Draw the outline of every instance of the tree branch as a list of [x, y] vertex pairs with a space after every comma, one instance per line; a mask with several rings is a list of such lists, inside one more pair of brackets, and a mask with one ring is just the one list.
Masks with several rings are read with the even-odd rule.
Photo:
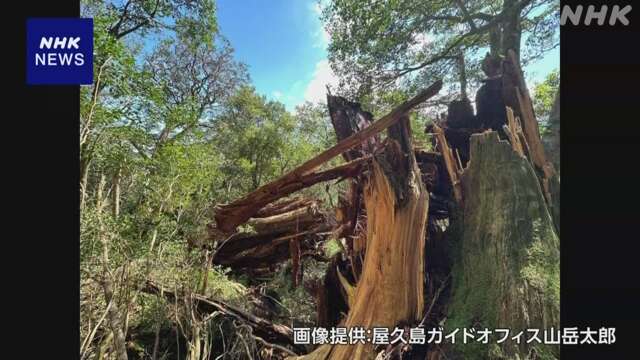
[[396, 79], [414, 71], [419, 70], [449, 57], [449, 53], [460, 45], [462, 41], [471, 36], [483, 34], [500, 24], [506, 16], [510, 15], [512, 11], [521, 9], [528, 5], [533, 0], [522, 0], [505, 9], [500, 13], [492, 17], [490, 21], [478, 27], [477, 26], [473, 29], [466, 33], [462, 34], [448, 45], [445, 49], [435, 56], [418, 65], [402, 69], [401, 68], [397, 74], [393, 75], [393, 79]]

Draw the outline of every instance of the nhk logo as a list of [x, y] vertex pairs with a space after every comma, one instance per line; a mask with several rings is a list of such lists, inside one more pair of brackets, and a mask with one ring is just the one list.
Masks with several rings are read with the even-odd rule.
[[93, 19], [66, 19], [52, 18], [50, 19], [28, 19], [27, 24], [27, 84], [91, 84], [93, 80], [93, 67], [92, 63], [93, 49]]
[[[84, 65], [84, 54], [80, 52], [74, 53], [39, 52], [41, 53], [36, 53], [36, 66], [69, 66], [71, 65], [80, 66]], [[81, 38], [79, 37], [69, 38], [63, 37], [64, 38], [55, 37], [55, 43], [53, 37], [46, 38], [42, 37], [39, 49], [80, 49], [78, 44]]]
[[599, 10], [593, 5], [586, 6], [586, 11], [584, 11], [585, 6], [579, 5], [573, 8], [566, 4], [562, 9], [561, 13], [560, 24], [565, 25], [568, 19], [572, 25], [579, 25], [583, 24], [587, 26], [591, 25], [594, 20], [597, 25], [601, 26], [606, 24], [612, 26], [616, 25], [619, 23], [623, 25], [629, 25], [628, 15], [632, 9], [632, 5], [627, 5], [623, 7], [616, 5], [609, 7], [606, 5], [602, 5]]

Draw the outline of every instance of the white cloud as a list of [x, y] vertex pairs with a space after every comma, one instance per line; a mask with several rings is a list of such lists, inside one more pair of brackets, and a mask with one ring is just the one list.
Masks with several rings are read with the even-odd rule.
[[330, 36], [320, 19], [322, 13], [322, 9], [324, 5], [317, 1], [310, 4], [309, 8], [312, 14], [313, 19], [312, 24], [317, 24], [312, 32], [312, 36], [314, 40], [313, 47], [318, 48], [326, 49], [329, 43]]
[[316, 65], [312, 80], [308, 83], [304, 93], [304, 99], [315, 103], [319, 102], [324, 103], [326, 102], [326, 85], [331, 85], [335, 86], [338, 85], [338, 77], [333, 72], [330, 67], [328, 60], [326, 59], [319, 61]]
[[315, 40], [313, 47], [319, 48], [326, 49], [329, 43], [330, 37], [329, 33], [327, 32], [325, 28], [321, 25], [319, 29], [315, 32], [314, 32], [313, 36]]
[[273, 97], [277, 99], [281, 98], [283, 95], [283, 93], [279, 91], [278, 92], [277, 90], [272, 92]]
[[310, 5], [312, 11], [317, 15], [321, 15], [321, 6], [319, 2], [315, 2]]

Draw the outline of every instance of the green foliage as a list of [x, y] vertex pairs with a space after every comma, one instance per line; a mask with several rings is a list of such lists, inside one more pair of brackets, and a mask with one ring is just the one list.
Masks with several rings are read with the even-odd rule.
[[[456, 86], [462, 73], [455, 57], [461, 53], [465, 58], [466, 75], [472, 86], [481, 77], [479, 60], [490, 50], [500, 53], [510, 46], [508, 36], [502, 36], [503, 43], [492, 41], [489, 34], [493, 31], [509, 33], [507, 14], [512, 14], [514, 1], [475, 0], [462, 2], [413, 0], [405, 1], [376, 1], [364, 6], [358, 0], [335, 0], [323, 3], [322, 18], [331, 37], [329, 48], [329, 59], [333, 69], [341, 79], [340, 90], [356, 97], [364, 95], [378, 95], [380, 90], [403, 89], [412, 92], [437, 78], [444, 78], [446, 83], [451, 84], [449, 91], [460, 91]], [[514, 34], [519, 41], [522, 36], [522, 58], [524, 63], [538, 59], [547, 51], [558, 45], [559, 2], [552, 0], [529, 1], [526, 7], [514, 13], [520, 20], [522, 30]]]
[[549, 118], [554, 104], [555, 98], [559, 90], [560, 78], [559, 70], [555, 69], [549, 73], [543, 81], [534, 85], [533, 98], [533, 104], [535, 113], [541, 128], [541, 134], [543, 135], [549, 130]]
[[[293, 324], [293, 326], [313, 326], [316, 318], [316, 311], [312, 295], [303, 286], [293, 287], [292, 284], [291, 263], [288, 262], [281, 265], [271, 280], [266, 283], [266, 288], [275, 291], [280, 297], [280, 306], [284, 309], [282, 322]], [[313, 282], [323, 278], [326, 271], [326, 265], [310, 259], [304, 259], [302, 265], [304, 269], [304, 274], [303, 283]]]
[[243, 87], [230, 98], [225, 109], [217, 119], [214, 137], [215, 142], [225, 159], [221, 170], [230, 175], [228, 180], [237, 193], [244, 193], [252, 190], [281, 174], [297, 162], [289, 157], [289, 152], [294, 134], [294, 118], [287, 112], [282, 104], [266, 100], [266, 98], [255, 93], [254, 89], [250, 87]]
[[343, 251], [342, 250], [342, 246], [337, 242], [340, 241], [336, 239], [332, 239], [328, 241], [327, 241], [323, 244], [323, 248], [325, 257], [330, 258], [331, 258]]
[[[128, 320], [127, 328], [141, 337], [132, 340], [133, 352], [150, 354], [157, 326], [165, 335], [177, 324], [186, 342], [195, 341], [196, 328], [215, 342], [224, 340], [232, 344], [228, 352], [246, 355], [242, 341], [252, 341], [245, 328], [215, 317], [202, 324], [193, 320], [189, 303], [169, 304], [157, 297], [140, 294], [136, 290], [147, 277], [183, 293], [201, 292], [206, 277], [206, 295], [249, 310], [248, 292], [241, 278], [220, 267], [206, 268], [206, 255], [199, 247], [208, 237], [206, 226], [211, 220], [211, 205], [230, 201], [281, 175], [335, 143], [335, 138], [325, 105], [305, 103], [290, 114], [280, 102], [269, 101], [250, 86], [246, 66], [236, 61], [232, 45], [217, 32], [214, 1], [119, 1], [87, 0], [82, 2], [82, 16], [94, 17], [95, 85], [81, 87], [80, 115], [81, 133], [80, 163], [82, 192], [80, 241], [82, 284], [81, 311], [81, 337], [85, 339], [108, 304], [101, 283], [105, 278], [113, 283], [119, 314]], [[291, 274], [274, 281], [273, 286], [283, 291], [283, 303], [289, 310], [287, 319], [310, 325], [314, 314], [312, 300], [302, 287], [290, 288]], [[308, 194], [333, 202], [340, 184], [329, 189], [317, 186], [304, 190]], [[320, 266], [311, 264], [305, 270], [305, 277], [324, 274]], [[89, 352], [98, 352], [102, 336], [88, 346]], [[109, 324], [103, 323], [101, 333], [109, 334]], [[160, 342], [167, 347], [173, 339]]]

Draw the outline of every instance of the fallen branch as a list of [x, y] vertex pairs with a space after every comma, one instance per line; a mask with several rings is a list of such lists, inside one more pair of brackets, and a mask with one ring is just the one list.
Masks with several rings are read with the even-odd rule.
[[[220, 301], [213, 300], [198, 294], [190, 295], [200, 312], [209, 314], [214, 312], [218, 312], [226, 316], [231, 317], [251, 327], [255, 335], [270, 342], [284, 344], [291, 346], [299, 353], [306, 351], [298, 345], [294, 344], [292, 329], [285, 325], [279, 324], [275, 324], [267, 320], [246, 312]], [[168, 289], [158, 284], [148, 279], [142, 291], [146, 293], [164, 297], [170, 302], [183, 301], [184, 295]]]
[[360, 173], [361, 167], [369, 161], [372, 157], [363, 157], [322, 172], [313, 173], [302, 175], [286, 175], [275, 181], [265, 185], [237, 200], [229, 204], [217, 206], [215, 210], [215, 219], [217, 229], [227, 233], [231, 232], [239, 225], [247, 221], [268, 204], [302, 189], [306, 188], [321, 182], [328, 181], [340, 178], [346, 178], [354, 176]]
[[297, 356], [298, 354], [287, 348], [283, 346], [276, 344], [270, 343], [260, 337], [253, 335], [253, 339], [260, 343], [265, 347], [279, 351], [286, 354], [290, 356]]
[[279, 201], [269, 204], [258, 211], [253, 217], [256, 218], [260, 218], [269, 217], [285, 213], [306, 206], [313, 204], [315, 201], [311, 199], [305, 198], [296, 197], [289, 199], [283, 199]]

